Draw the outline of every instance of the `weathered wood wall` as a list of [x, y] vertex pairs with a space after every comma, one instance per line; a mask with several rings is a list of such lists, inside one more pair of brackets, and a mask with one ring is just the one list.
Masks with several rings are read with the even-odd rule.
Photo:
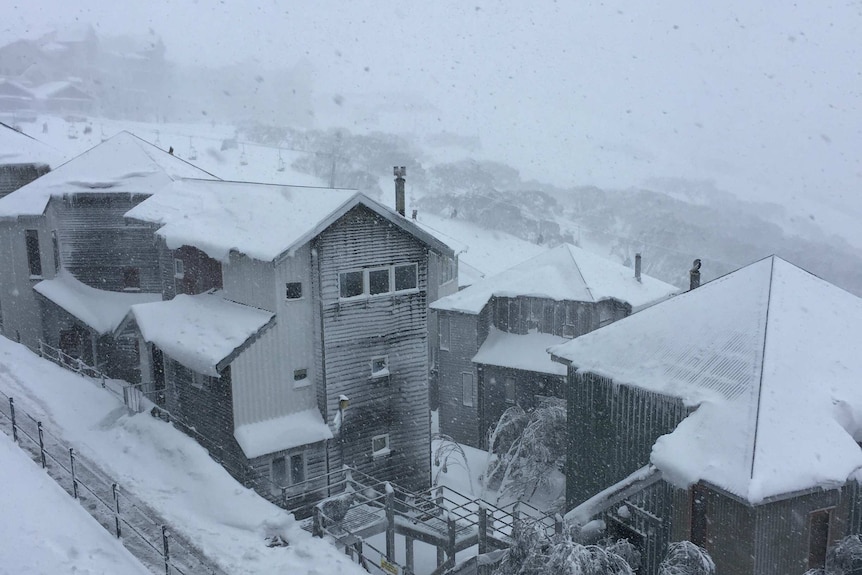
[[48, 164], [2, 164], [0, 167], [0, 198], [5, 196], [29, 183], [44, 174], [50, 171]]
[[[438, 320], [449, 321], [450, 346], [448, 350], [439, 348], [438, 344], [439, 378], [439, 417], [441, 433], [451, 436], [455, 441], [478, 448], [484, 431], [479, 420], [481, 395], [477, 393], [479, 376], [477, 365], [471, 362], [487, 334], [487, 327], [480, 334], [480, 329], [490, 319], [487, 305], [484, 314], [476, 315], [457, 313], [442, 310], [438, 312]], [[464, 405], [462, 374], [468, 374], [473, 378], [475, 391], [471, 405]]]
[[[430, 482], [430, 419], [428, 407], [427, 318], [427, 250], [422, 243], [362, 206], [352, 210], [319, 235], [316, 242], [320, 275], [319, 293], [324, 347], [320, 354], [325, 376], [327, 412], [329, 419], [337, 411], [339, 394], [350, 397], [350, 404], [339, 441], [332, 442], [334, 456], [380, 479], [394, 481], [410, 489], [426, 488]], [[400, 294], [390, 294], [344, 301], [339, 300], [339, 271], [390, 265], [400, 263], [418, 263], [418, 291]], [[390, 375], [386, 378], [372, 380], [370, 367], [373, 356], [388, 356]], [[390, 434], [390, 454], [372, 457], [372, 436]]]

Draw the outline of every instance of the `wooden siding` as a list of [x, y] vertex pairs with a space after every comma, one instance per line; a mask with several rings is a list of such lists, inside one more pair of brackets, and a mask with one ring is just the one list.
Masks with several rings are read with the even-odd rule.
[[125, 220], [124, 214], [147, 197], [143, 195], [101, 193], [97, 194], [82, 193], [51, 200], [49, 208], [56, 218], [63, 267], [72, 272], [80, 281], [95, 288], [121, 292], [124, 288], [124, 269], [135, 268], [139, 269], [140, 291], [156, 293], [162, 291], [162, 281], [160, 276], [158, 247], [152, 232], [152, 226]]
[[[338, 458], [382, 480], [391, 480], [412, 489], [428, 487], [430, 480], [430, 418], [428, 406], [427, 325], [427, 252], [424, 244], [360, 205], [352, 210], [318, 236], [316, 245], [320, 275], [319, 292], [324, 347], [322, 353], [326, 389], [327, 413], [334, 414], [338, 408], [338, 398], [342, 393], [351, 399], [339, 439], [331, 444]], [[339, 301], [338, 275], [340, 271], [391, 265], [400, 263], [418, 263], [418, 291], [399, 294], [390, 294], [345, 301]], [[375, 458], [371, 454], [371, 437], [386, 433], [390, 435], [390, 454]], [[390, 376], [372, 380], [370, 366], [373, 356], [388, 356]]]
[[175, 262], [171, 261], [171, 267], [175, 292], [192, 295], [203, 293], [215, 288], [222, 288], [222, 267], [220, 262], [209, 257], [199, 249], [189, 246], [183, 246], [173, 252], [173, 260], [179, 260], [183, 262], [183, 274], [178, 278], [175, 269]]
[[282, 499], [281, 490], [277, 489], [272, 481], [271, 468], [272, 460], [277, 457], [283, 456], [289, 461], [290, 456], [299, 453], [303, 453], [305, 458], [305, 475], [308, 482], [302, 485], [303, 491], [310, 492], [307, 498], [298, 496], [299, 492], [295, 489], [287, 488], [287, 507], [293, 508], [318, 502], [325, 494], [326, 481], [323, 477], [326, 473], [326, 447], [324, 441], [308, 445], [255, 458], [249, 461], [247, 480], [247, 484], [263, 497], [278, 505], [285, 503]]
[[672, 431], [688, 413], [681, 400], [632, 387], [616, 385], [611, 380], [588, 373], [574, 373], [570, 367], [567, 388], [568, 450], [567, 457], [567, 508], [571, 508], [626, 477], [648, 462], [652, 447], [658, 437]]
[[274, 265], [270, 262], [264, 262], [249, 258], [241, 254], [231, 253], [229, 261], [223, 268], [224, 291], [227, 297], [233, 301], [275, 313], [277, 309], [277, 302]]
[[44, 174], [50, 171], [47, 164], [4, 164], [0, 166], [0, 198], [1, 198], [29, 183]]
[[449, 318], [450, 345], [448, 350], [438, 349], [438, 359], [440, 367], [439, 410], [440, 432], [450, 436], [457, 442], [479, 448], [484, 430], [481, 426], [479, 415], [480, 409], [480, 397], [475, 397], [472, 406], [465, 406], [463, 400], [462, 374], [468, 373], [473, 375], [474, 387], [478, 388], [479, 374], [477, 367], [472, 361], [481, 344], [479, 329], [481, 325], [481, 316], [440, 311], [438, 318]]

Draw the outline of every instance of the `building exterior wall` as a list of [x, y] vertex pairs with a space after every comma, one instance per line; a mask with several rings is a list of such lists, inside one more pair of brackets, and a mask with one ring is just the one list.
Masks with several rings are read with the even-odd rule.
[[275, 266], [270, 262], [264, 262], [252, 259], [240, 254], [231, 253], [227, 264], [223, 266], [223, 276], [225, 295], [233, 301], [275, 313], [277, 309], [277, 296], [275, 282]]
[[2, 164], [0, 167], [0, 198], [1, 198], [29, 183], [49, 171], [50, 169], [47, 164]]
[[[375, 477], [416, 489], [428, 487], [430, 480], [430, 416], [428, 407], [427, 320], [427, 297], [428, 265], [427, 246], [364, 207], [357, 206], [319, 235], [314, 246], [318, 257], [320, 315], [323, 346], [320, 354], [325, 375], [325, 412], [330, 419], [337, 411], [340, 394], [351, 399], [338, 440], [330, 442], [334, 457]], [[344, 299], [339, 298], [339, 272], [408, 263], [417, 263], [418, 289], [402, 293]], [[388, 357], [388, 376], [375, 378], [371, 373], [372, 358]], [[389, 452], [372, 456], [372, 437], [389, 434]]]
[[[305, 513], [300, 515], [306, 515], [310, 513], [308, 506], [319, 501], [323, 497], [327, 495], [325, 473], [326, 475], [326, 442], [316, 443], [255, 458], [250, 460], [248, 466], [248, 473], [246, 483], [262, 496], [276, 504], [288, 509], [305, 508]], [[289, 487], [282, 489], [273, 482], [272, 471], [272, 460], [278, 457], [284, 457], [289, 461], [290, 456], [301, 453], [304, 457], [306, 481], [297, 487]]]
[[[483, 431], [478, 417], [480, 397], [478, 392], [479, 368], [472, 361], [487, 333], [483, 336], [480, 332], [483, 316], [458, 313], [440, 310], [438, 314], [438, 320], [444, 327], [448, 321], [449, 339], [448, 349], [438, 344], [439, 378], [439, 416], [441, 433], [448, 435], [457, 442], [478, 448]], [[468, 401], [465, 401], [463, 379], [465, 374], [472, 378], [474, 391]]]

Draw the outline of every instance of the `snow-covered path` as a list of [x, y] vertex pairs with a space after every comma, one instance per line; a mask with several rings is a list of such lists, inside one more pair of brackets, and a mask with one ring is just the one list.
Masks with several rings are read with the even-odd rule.
[[[125, 491], [144, 501], [170, 524], [171, 528], [199, 549], [224, 571], [236, 575], [271, 573], [311, 574], [338, 573], [345, 575], [364, 573], [333, 546], [304, 532], [292, 516], [236, 482], [195, 442], [166, 423], [147, 414], [129, 415], [115, 396], [88, 381], [38, 357], [24, 347], [0, 337], [0, 390], [13, 397], [22, 410], [43, 421], [46, 430], [72, 444], [80, 455], [90, 460], [119, 482]], [[266, 538], [279, 535], [290, 544], [286, 547], [266, 547]], [[34, 541], [32, 551], [36, 551], [41, 543]]]

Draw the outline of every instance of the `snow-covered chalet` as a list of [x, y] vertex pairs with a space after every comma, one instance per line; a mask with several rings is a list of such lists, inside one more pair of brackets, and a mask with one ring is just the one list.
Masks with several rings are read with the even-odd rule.
[[566, 371], [565, 366], [552, 361], [546, 351], [548, 347], [562, 343], [627, 316], [633, 312], [663, 300], [678, 292], [678, 288], [640, 273], [640, 255], [633, 270], [570, 244], [562, 244], [431, 304], [438, 317], [438, 335], [435, 352], [439, 398], [440, 431], [461, 443], [486, 448], [488, 433], [508, 407], [518, 404], [525, 409], [533, 408], [541, 396], [562, 397]]
[[643, 549], [643, 573], [655, 574], [668, 541], [690, 540], [710, 551], [718, 574], [787, 575], [823, 566], [827, 548], [843, 536], [862, 531], [862, 447], [862, 368], [858, 362], [862, 320], [862, 300], [773, 255], [615, 323], [550, 350], [554, 357], [568, 366], [567, 401], [568, 406], [567, 519], [583, 524], [594, 517], [603, 520], [610, 535], [628, 538]]

